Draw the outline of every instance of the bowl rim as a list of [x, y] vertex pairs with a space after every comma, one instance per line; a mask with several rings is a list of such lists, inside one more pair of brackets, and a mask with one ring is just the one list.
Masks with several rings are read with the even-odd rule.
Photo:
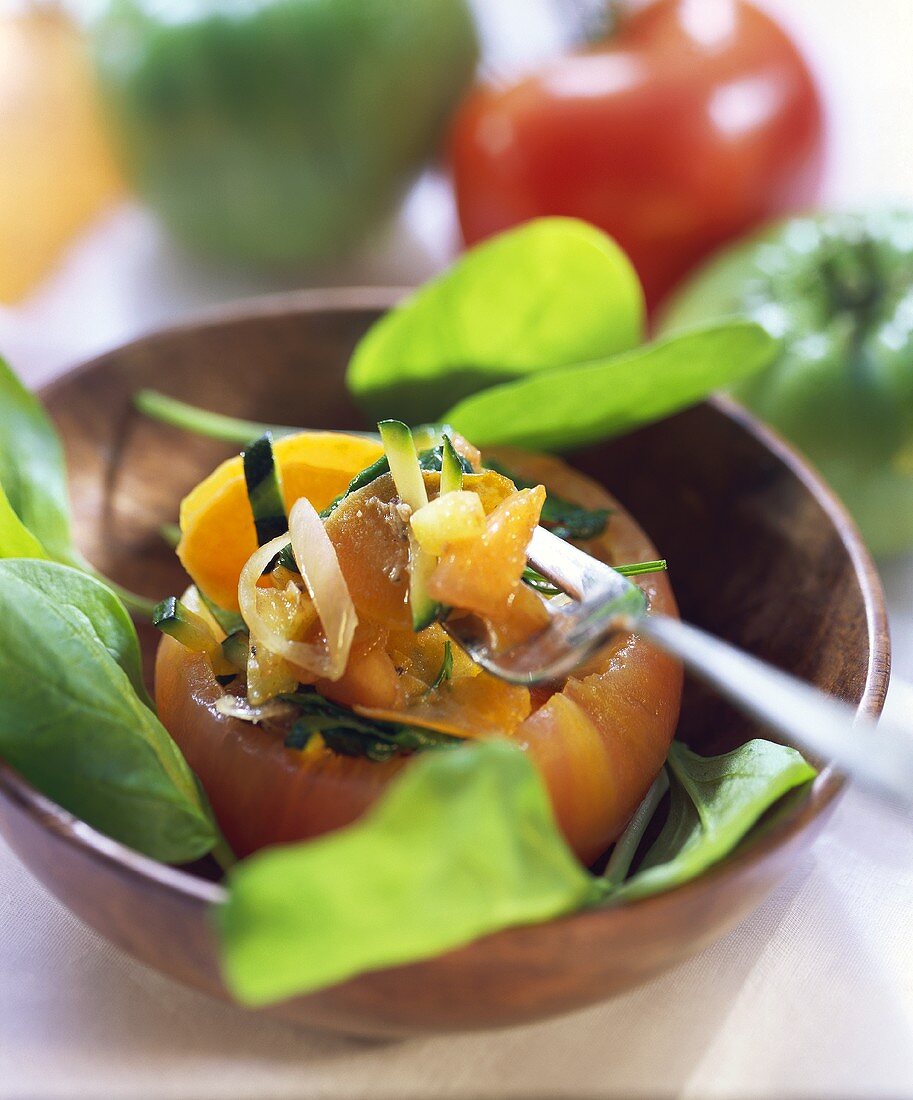
[[[714, 394], [705, 402], [743, 429], [782, 462], [815, 499], [836, 530], [850, 560], [863, 597], [869, 650], [865, 685], [855, 712], [876, 719], [883, 709], [890, 675], [890, 642], [883, 586], [873, 561], [851, 516], [815, 468], [776, 432], [727, 395]], [[11, 766], [0, 760], [0, 793], [58, 839], [102, 865], [110, 865], [121, 874], [193, 902], [215, 907], [227, 899], [227, 888], [180, 867], [162, 863], [104, 835], [37, 790]], [[109, 356], [157, 338], [270, 316], [360, 310], [388, 310], [416, 290], [412, 287], [358, 286], [318, 288], [247, 297], [195, 311], [174, 323], [149, 329], [131, 340], [71, 365], [36, 391], [44, 399], [61, 386], [90, 371]], [[706, 882], [732, 879], [817, 821], [846, 787], [848, 780], [828, 762], [820, 770], [804, 799], [757, 838], [689, 882], [665, 892], [626, 903], [621, 907], [599, 907], [571, 913], [547, 923], [612, 919], [612, 915], [637, 910], [638, 914], [658, 913], [688, 893], [701, 890]], [[511, 928], [496, 935], [511, 935]]]

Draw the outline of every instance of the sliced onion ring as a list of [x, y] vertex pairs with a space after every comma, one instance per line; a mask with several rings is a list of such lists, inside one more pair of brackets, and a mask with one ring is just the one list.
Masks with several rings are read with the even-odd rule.
[[254, 723], [271, 720], [281, 720], [295, 713], [295, 708], [290, 704], [274, 699], [259, 706], [253, 706], [244, 698], [226, 693], [215, 700], [214, 705], [216, 711], [223, 716], [232, 717]]
[[[290, 531], [288, 536], [280, 536], [256, 550], [242, 570], [239, 580], [238, 594], [240, 610], [254, 638], [275, 654], [321, 678], [337, 681], [345, 671], [358, 618], [335, 549], [318, 514], [308, 500], [302, 497], [293, 506], [289, 517]], [[288, 542], [289, 536], [298, 566], [314, 605], [326, 639], [325, 645], [290, 640], [272, 627], [258, 611], [257, 583], [271, 560]]]

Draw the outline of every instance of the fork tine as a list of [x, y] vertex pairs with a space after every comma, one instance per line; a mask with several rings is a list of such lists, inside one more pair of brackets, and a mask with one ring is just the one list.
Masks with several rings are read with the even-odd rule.
[[526, 556], [535, 569], [579, 601], [554, 609], [549, 626], [542, 632], [502, 654], [493, 653], [476, 620], [464, 618], [445, 621], [444, 627], [453, 639], [478, 663], [502, 679], [527, 685], [559, 679], [567, 675], [617, 630], [628, 627], [644, 610], [644, 600], [639, 588], [609, 567], [542, 528], [536, 527]]
[[578, 600], [587, 600], [598, 591], [604, 598], [611, 599], [623, 592], [632, 583], [603, 563], [538, 525], [534, 530], [527, 552], [527, 559], [532, 566], [550, 581]]

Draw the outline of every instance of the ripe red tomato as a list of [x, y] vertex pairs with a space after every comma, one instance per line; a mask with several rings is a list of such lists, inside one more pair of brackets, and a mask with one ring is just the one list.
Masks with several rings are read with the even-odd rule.
[[560, 59], [515, 83], [481, 85], [471, 92], [456, 115], [451, 138], [451, 155], [461, 226], [467, 244], [538, 215], [559, 214], [583, 218], [609, 232], [628, 253], [643, 280], [649, 304], [655, 304], [694, 263], [719, 245], [764, 220], [805, 206], [815, 199], [822, 173], [824, 148], [822, 109], [814, 81], [797, 47], [778, 24], [745, 0], [660, 0], [622, 20], [609, 41]]

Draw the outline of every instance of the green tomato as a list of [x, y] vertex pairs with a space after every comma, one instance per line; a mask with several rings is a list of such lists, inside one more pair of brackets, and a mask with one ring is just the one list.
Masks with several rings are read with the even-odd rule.
[[668, 331], [734, 314], [757, 321], [781, 342], [781, 351], [773, 365], [736, 387], [733, 394], [805, 452], [845, 502], [875, 554], [893, 554], [913, 547], [913, 211], [895, 209], [857, 213], [826, 214], [789, 219], [716, 256], [679, 291], [664, 313], [660, 327]]
[[110, 0], [91, 32], [100, 84], [128, 178], [181, 242], [201, 253], [260, 266], [293, 267], [329, 258], [353, 246], [393, 209], [408, 185], [435, 150], [448, 117], [473, 74], [479, 50], [474, 25], [464, 0]]

